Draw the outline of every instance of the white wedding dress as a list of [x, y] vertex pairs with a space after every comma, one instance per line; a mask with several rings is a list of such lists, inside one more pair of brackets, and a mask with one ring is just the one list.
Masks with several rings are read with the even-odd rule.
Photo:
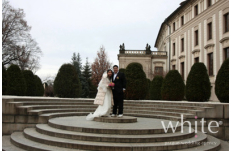
[[[106, 92], [103, 105], [99, 105], [97, 109], [96, 109], [94, 113], [91, 113], [87, 115], [86, 120], [92, 120], [96, 117], [109, 116], [111, 109], [112, 104], [111, 100], [112, 96], [111, 88], [108, 88], [108, 84], [103, 84], [102, 81], [104, 80], [101, 80], [100, 84], [99, 82], [99, 87], [103, 88]], [[107, 78], [108, 82], [109, 84], [110, 82]]]

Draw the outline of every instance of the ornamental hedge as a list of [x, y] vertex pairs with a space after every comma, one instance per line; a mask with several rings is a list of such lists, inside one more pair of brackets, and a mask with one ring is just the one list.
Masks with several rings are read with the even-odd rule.
[[36, 85], [33, 72], [29, 70], [26, 70], [22, 71], [22, 73], [24, 77], [26, 83], [26, 87], [27, 87], [25, 95], [28, 96], [35, 96], [36, 90]]
[[216, 78], [215, 85], [215, 91], [216, 95], [220, 101], [221, 102], [225, 103], [229, 103], [229, 59], [226, 59], [223, 63], [219, 71], [218, 70], [218, 74]]
[[195, 63], [192, 67], [187, 78], [186, 87], [186, 99], [189, 101], [203, 102], [208, 101], [211, 95], [211, 85], [209, 77], [207, 71], [206, 66], [203, 64], [205, 63]]
[[7, 83], [7, 95], [11, 95], [24, 96], [26, 94], [27, 86], [26, 88], [26, 83], [22, 73], [18, 65], [14, 65], [12, 64], [7, 70], [7, 74], [8, 78]]
[[7, 93], [7, 73], [6, 69], [2, 63], [2, 95], [6, 95]]
[[44, 94], [44, 87], [40, 78], [36, 75], [34, 75], [34, 79], [36, 87], [35, 96], [43, 96]]
[[145, 72], [144, 72], [141, 64], [137, 63], [132, 63], [128, 65], [126, 69], [126, 78], [127, 82], [126, 87], [126, 99], [131, 100], [138, 100], [145, 99], [148, 90], [147, 89], [147, 83], [146, 76]]
[[163, 83], [161, 89], [161, 96], [162, 100], [166, 100], [179, 101], [183, 100], [184, 97], [185, 85], [182, 78], [180, 74], [177, 70], [172, 70], [168, 72], [168, 73], [163, 81]]
[[147, 78], [147, 92], [145, 100], [146, 98], [146, 100], [150, 100], [150, 90], [151, 80]]
[[120, 71], [118, 72], [121, 72], [125, 74], [126, 70], [127, 69], [122, 68], [118, 70]]
[[76, 98], [80, 96], [81, 88], [81, 84], [79, 79], [78, 74], [76, 70], [73, 65], [69, 64], [63, 64], [60, 68], [56, 77], [54, 81], [54, 92], [56, 96], [64, 98]]
[[150, 99], [153, 100], [161, 100], [161, 89], [164, 78], [161, 76], [155, 76], [151, 83], [150, 90]]

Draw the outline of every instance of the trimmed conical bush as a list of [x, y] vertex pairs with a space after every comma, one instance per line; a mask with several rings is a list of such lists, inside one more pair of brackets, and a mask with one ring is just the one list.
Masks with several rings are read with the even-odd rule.
[[6, 69], [2, 63], [2, 95], [6, 95], [7, 93], [7, 73]]
[[26, 94], [24, 95], [29, 96], [35, 96], [36, 90], [36, 86], [33, 72], [29, 70], [25, 70], [23, 71], [22, 72], [22, 73], [24, 77], [26, 84], [26, 88], [27, 86]]
[[126, 69], [126, 78], [127, 82], [126, 87], [126, 99], [131, 100], [138, 100], [145, 99], [147, 92], [147, 82], [146, 75], [143, 70], [142, 65], [138, 63], [132, 63], [128, 65]]
[[183, 100], [184, 97], [185, 85], [182, 78], [180, 74], [177, 70], [173, 70], [169, 71], [164, 80], [161, 88], [161, 92], [162, 100], [166, 100], [179, 101]]
[[122, 68], [118, 70], [120, 71], [118, 72], [121, 72], [125, 74], [126, 74], [125, 71], [126, 73], [126, 69]]
[[20, 66], [14, 65], [12, 64], [7, 70], [8, 79], [7, 84], [7, 95], [12, 95], [23, 96], [26, 94], [27, 86], [26, 88], [26, 83], [22, 73], [19, 67]]
[[56, 96], [64, 98], [76, 98], [80, 96], [80, 92], [81, 84], [76, 70], [73, 65], [69, 64], [65, 64], [60, 67], [60, 68], [54, 82], [54, 92]]
[[226, 59], [223, 63], [219, 71], [218, 70], [218, 74], [215, 82], [215, 91], [216, 95], [220, 101], [221, 102], [225, 103], [229, 103], [229, 59]]
[[145, 100], [146, 98], [146, 100], [150, 100], [150, 92], [151, 80], [147, 78], [147, 92]]
[[163, 81], [164, 80], [162, 76], [155, 76], [151, 83], [150, 90], [150, 99], [153, 100], [161, 100], [161, 89]]
[[35, 96], [43, 96], [44, 94], [44, 87], [40, 78], [36, 75], [34, 75], [35, 82], [36, 86]]
[[195, 63], [192, 67], [187, 78], [186, 87], [186, 98], [188, 101], [192, 101], [201, 102], [208, 101], [211, 95], [211, 85], [209, 77], [207, 72], [206, 65], [205, 67], [204, 63]]

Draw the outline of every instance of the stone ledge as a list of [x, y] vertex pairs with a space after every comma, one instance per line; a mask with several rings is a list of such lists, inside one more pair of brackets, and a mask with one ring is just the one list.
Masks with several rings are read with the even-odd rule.
[[137, 122], [137, 118], [135, 117], [124, 116], [120, 118], [118, 117], [96, 117], [95, 116], [94, 121], [100, 122], [111, 123], [133, 123]]

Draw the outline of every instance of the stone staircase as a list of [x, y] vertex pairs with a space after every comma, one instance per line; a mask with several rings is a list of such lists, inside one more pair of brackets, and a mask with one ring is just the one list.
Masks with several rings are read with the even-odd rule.
[[[176, 131], [173, 134], [171, 129], [165, 134], [161, 121], [167, 126], [170, 121], [175, 125], [178, 121], [181, 122], [181, 115], [183, 115], [184, 120], [195, 121], [195, 116], [198, 118], [202, 118], [206, 116], [213, 116], [215, 110], [220, 108], [212, 103], [196, 103], [180, 102], [158, 101], [124, 101], [124, 113], [125, 117], [121, 119], [117, 118], [101, 119], [97, 119], [97, 121], [86, 121], [85, 116], [96, 109], [98, 105], [93, 105], [93, 99], [70, 99], [48, 98], [18, 98], [16, 99], [6, 99], [3, 106], [9, 108], [8, 114], [5, 115], [9, 117], [12, 115], [14, 116], [14, 124], [18, 123], [23, 124], [20, 131], [13, 132], [10, 137], [11, 143], [20, 148], [19, 150], [39, 151], [52, 150], [56, 151], [83, 150], [98, 150], [127, 151], [151, 150], [208, 150], [215, 151], [221, 148], [220, 140], [212, 136], [204, 134], [198, 130], [196, 134], [193, 128], [190, 132], [187, 126], [183, 126], [183, 132], [182, 134], [180, 124], [175, 127]], [[137, 117], [137, 122], [133, 119], [128, 120], [129, 117]], [[3, 119], [3, 132], [4, 130], [4, 126], [7, 127]], [[5, 108], [3, 112], [7, 113]], [[27, 125], [31, 123], [31, 127]]]
[[[54, 118], [55, 117], [71, 116], [78, 115], [78, 116], [82, 115], [86, 115], [90, 112], [94, 112], [98, 105], [93, 105], [93, 99], [88, 100], [88, 99], [75, 101], [73, 100], [58, 100], [54, 99], [54, 100], [41, 101], [37, 101], [17, 100], [21, 102], [9, 102], [15, 105], [16, 109], [16, 113], [18, 114], [18, 120], [21, 120], [20, 117], [27, 118], [29, 119], [21, 119], [32, 123], [46, 123], [50, 117]], [[184, 114], [184, 119], [189, 118], [194, 118], [195, 116], [200, 117], [199, 113], [203, 113], [206, 110], [213, 109], [214, 107], [213, 105], [205, 104], [195, 104], [175, 103], [167, 102], [169, 101], [163, 102], [149, 102], [129, 101], [125, 101], [124, 106], [124, 115], [134, 116], [139, 117], [147, 117], [163, 119], [172, 120], [176, 121], [181, 119], [181, 114]]]
[[[163, 130], [161, 123], [162, 120], [156, 119], [138, 118], [138, 123], [122, 123], [124, 124], [102, 122], [86, 121], [84, 116], [73, 116], [71, 117], [65, 117], [50, 119], [47, 124], [37, 124], [35, 128], [27, 128], [22, 132], [16, 132], [11, 135], [11, 142], [16, 146], [23, 149], [40, 151], [45, 150], [74, 150], [78, 149], [85, 150], [121, 151], [138, 151], [143, 150], [147, 151], [176, 150], [220, 150], [220, 140], [213, 137], [208, 137], [207, 135], [200, 132], [195, 135], [195, 131], [192, 129], [191, 133], [188, 127], [184, 127], [182, 134], [180, 126], [173, 128], [177, 130], [173, 134], [171, 128], [166, 134]], [[197, 145], [200, 144], [206, 144], [208, 141], [213, 143], [213, 145]], [[165, 120], [166, 126], [169, 121]], [[172, 125], [176, 125], [175, 121]]]

